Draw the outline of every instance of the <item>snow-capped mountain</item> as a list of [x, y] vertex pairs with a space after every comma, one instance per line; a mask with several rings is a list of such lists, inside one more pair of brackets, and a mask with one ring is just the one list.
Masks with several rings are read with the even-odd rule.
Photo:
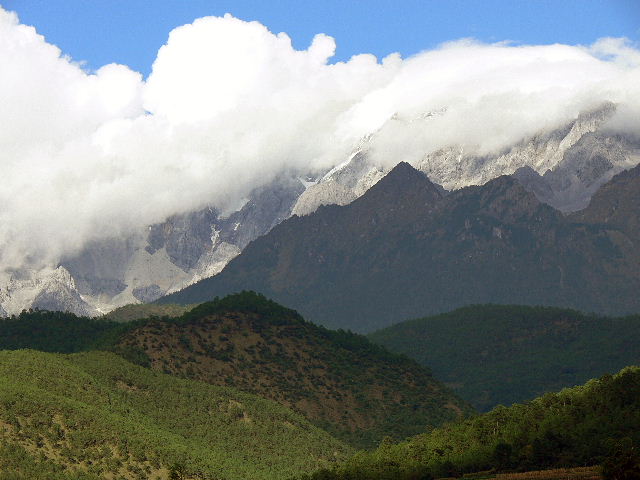
[[[632, 167], [640, 162], [640, 144], [632, 139], [607, 132], [604, 125], [615, 111], [615, 105], [608, 103], [597, 109], [580, 114], [576, 119], [561, 127], [523, 140], [497, 155], [481, 156], [466, 153], [462, 147], [452, 146], [425, 154], [423, 158], [413, 166], [424, 173], [434, 182], [449, 190], [457, 190], [468, 185], [481, 185], [498, 176], [513, 174], [542, 201], [564, 212], [571, 212], [584, 208], [595, 191], [619, 172]], [[306, 215], [316, 210], [320, 205], [349, 203], [360, 196], [388, 172], [387, 168], [374, 165], [368, 160], [368, 142], [363, 142], [355, 155], [348, 161], [328, 173], [318, 183], [304, 192], [294, 206], [293, 214]], [[425, 120], [444, 112], [438, 112], [420, 119]], [[394, 116], [389, 122], [404, 121]]]
[[[89, 244], [78, 254], [62, 260], [58, 268], [10, 275], [0, 282], [0, 314], [13, 314], [30, 307], [72, 311], [84, 315], [96, 315], [128, 303], [148, 302], [218, 273], [253, 240], [293, 214], [300, 216], [312, 213], [321, 205], [350, 203], [383, 178], [393, 165], [381, 166], [372, 162], [370, 152], [377, 133], [372, 133], [354, 147], [354, 152], [346, 161], [327, 172], [316, 181], [284, 176], [250, 194], [245, 203], [233, 213], [221, 212], [212, 207], [171, 217], [162, 223], [145, 227], [126, 238], [112, 238]], [[480, 185], [501, 175], [511, 174], [542, 201], [564, 212], [572, 212], [584, 208], [595, 191], [619, 172], [640, 163], [640, 145], [637, 140], [609, 132], [605, 124], [615, 111], [614, 104], [605, 104], [601, 108], [584, 113], [561, 127], [526, 138], [497, 154], [484, 156], [473, 155], [456, 145], [424, 154], [413, 166], [427, 175], [432, 181], [448, 190], [455, 190], [470, 185]], [[430, 120], [447, 113], [443, 110], [416, 118], [428, 128]], [[388, 122], [410, 122], [414, 121], [393, 116]]]

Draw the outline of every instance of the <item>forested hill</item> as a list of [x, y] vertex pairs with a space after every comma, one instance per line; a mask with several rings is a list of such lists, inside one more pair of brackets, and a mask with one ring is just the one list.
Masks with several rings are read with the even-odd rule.
[[464, 473], [485, 472], [468, 478], [492, 478], [496, 472], [537, 470], [549, 468], [604, 465], [606, 478], [625, 479], [640, 478], [640, 368], [630, 367], [613, 376], [606, 375], [583, 386], [547, 394], [528, 403], [496, 408], [491, 412], [420, 435], [398, 444], [386, 442], [373, 452], [361, 452], [337, 469], [318, 472], [304, 478], [308, 480], [409, 480], [448, 477], [460, 478]]
[[531, 399], [544, 393], [579, 384], [608, 372], [614, 372], [628, 365], [640, 364], [640, 316], [615, 318], [584, 314], [573, 310], [545, 307], [478, 305], [463, 308], [444, 314], [404, 322], [369, 335], [369, 339], [395, 352], [404, 354], [431, 368], [436, 376], [445, 382], [482, 412], [499, 404], [506, 405]]
[[95, 352], [67, 355], [21, 350], [0, 352], [0, 479], [91, 480], [106, 479], [165, 480], [172, 469], [176, 476], [169, 478], [237, 480], [278, 480], [346, 458], [349, 448], [297, 414], [274, 402], [230, 388], [213, 386], [152, 371], [132, 364], [112, 353]]
[[230, 386], [274, 400], [302, 414], [312, 422], [351, 444], [362, 447], [376, 446], [384, 436], [400, 439], [471, 413], [473, 409], [435, 378], [427, 368], [406, 357], [392, 353], [359, 335], [343, 331], [331, 331], [307, 322], [295, 312], [252, 292], [245, 292], [202, 304], [177, 318], [155, 317], [123, 323], [100, 319], [89, 319], [66, 313], [37, 311], [25, 312], [18, 317], [2, 321], [0, 331], [0, 349], [33, 348], [52, 352], [69, 353], [100, 349], [116, 352], [126, 359], [162, 372], [224, 386]]
[[394, 354], [370, 342], [363, 336], [343, 331], [331, 331], [305, 321], [299, 314], [252, 292], [244, 292], [200, 305], [176, 320], [162, 320], [148, 321], [128, 331], [118, 342], [115, 351], [157, 370], [218, 385], [228, 385], [272, 399], [301, 413], [312, 422], [351, 444], [363, 447], [376, 446], [384, 436], [400, 439], [471, 413], [472, 409], [432, 376], [429, 370], [406, 357]]

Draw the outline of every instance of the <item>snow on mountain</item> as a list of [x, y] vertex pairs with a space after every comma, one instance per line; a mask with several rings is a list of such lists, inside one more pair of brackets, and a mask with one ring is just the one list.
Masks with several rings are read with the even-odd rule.
[[[640, 162], [639, 145], [628, 138], [606, 132], [605, 124], [615, 111], [615, 105], [608, 103], [592, 111], [582, 113], [574, 120], [559, 128], [539, 133], [497, 154], [481, 156], [468, 153], [461, 147], [453, 146], [427, 153], [413, 166], [423, 172], [434, 182], [449, 190], [456, 190], [469, 185], [481, 185], [498, 176], [514, 174], [526, 186], [536, 193], [540, 200], [564, 212], [569, 212], [584, 208], [595, 191], [620, 171], [632, 167]], [[294, 214], [305, 215], [315, 211], [320, 205], [333, 204], [346, 204], [357, 198], [387, 173], [388, 167], [373, 165], [368, 157], [367, 152], [369, 142], [365, 142], [350, 160], [327, 174], [323, 179], [302, 194], [293, 209]], [[437, 115], [446, 114], [444, 110], [415, 120], [427, 120]], [[413, 122], [393, 116], [389, 122]]]
[[597, 109], [580, 114], [575, 120], [559, 128], [537, 134], [496, 155], [480, 156], [465, 153], [463, 149], [454, 146], [428, 154], [415, 166], [426, 174], [435, 182], [440, 184], [448, 190], [454, 190], [470, 185], [480, 185], [501, 175], [510, 175], [522, 167], [529, 166], [541, 175], [562, 163], [568, 151], [586, 135], [599, 129], [615, 111], [615, 105], [608, 103]]
[[292, 210], [292, 214], [300, 216], [309, 214], [316, 210], [319, 206], [331, 204], [346, 205], [360, 196], [386, 174], [385, 170], [369, 164], [365, 152], [359, 150], [346, 162], [330, 171], [316, 184], [306, 189], [298, 199]]
[[[104, 240], [87, 245], [79, 254], [62, 260], [58, 268], [17, 274], [0, 279], [0, 308], [10, 314], [32, 307], [71, 311], [85, 315], [95, 315], [129, 303], [148, 302], [218, 273], [251, 242], [291, 215], [306, 215], [327, 204], [345, 205], [359, 197], [388, 173], [393, 164], [381, 166], [373, 163], [369, 151], [376, 137], [376, 132], [361, 140], [350, 157], [315, 181], [312, 175], [301, 178], [284, 176], [263, 187], [256, 189], [236, 211], [223, 213], [212, 207], [171, 217], [162, 223], [145, 227], [129, 237]], [[480, 156], [467, 152], [462, 147], [452, 146], [433, 152], [426, 152], [414, 166], [448, 191], [483, 183], [501, 175], [510, 174], [541, 200], [567, 213], [584, 208], [595, 191], [620, 171], [640, 163], [640, 144], [632, 139], [606, 131], [606, 122], [615, 112], [614, 104], [605, 104], [601, 108], [580, 114], [576, 119], [558, 128], [538, 133], [497, 154]], [[445, 109], [412, 119], [393, 117], [388, 122], [423, 122], [428, 129], [428, 122], [447, 113]]]

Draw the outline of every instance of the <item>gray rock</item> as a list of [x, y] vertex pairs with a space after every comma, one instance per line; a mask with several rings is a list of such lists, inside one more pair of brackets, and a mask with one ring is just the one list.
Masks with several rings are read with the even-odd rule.
[[[373, 165], [366, 153], [376, 138], [374, 133], [364, 139], [347, 162], [329, 171], [315, 184], [307, 188], [297, 177], [283, 176], [251, 193], [241, 209], [226, 215], [211, 207], [173, 216], [158, 224], [142, 227], [128, 237], [105, 239], [88, 244], [80, 253], [62, 260], [60, 265], [69, 273], [73, 286], [39, 289], [28, 279], [0, 293], [0, 298], [5, 311], [13, 312], [17, 308], [28, 308], [32, 296], [19, 294], [18, 290], [37, 291], [37, 303], [43, 308], [55, 308], [85, 314], [94, 308], [104, 311], [131, 302], [150, 301], [167, 292], [172, 292], [219, 272], [252, 241], [265, 234], [292, 214], [301, 216], [314, 212], [320, 205], [347, 204], [360, 197], [387, 173], [389, 167]], [[585, 207], [596, 190], [620, 171], [632, 167], [640, 161], [640, 145], [629, 138], [607, 132], [604, 128], [607, 120], [615, 111], [614, 104], [604, 104], [600, 108], [581, 114], [574, 120], [556, 129], [538, 133], [494, 155], [482, 156], [470, 155], [455, 145], [435, 152], [428, 152], [415, 166], [434, 182], [451, 191], [469, 185], [480, 185], [500, 175], [511, 174], [541, 201], [565, 212], [572, 212]], [[39, 272], [32, 272], [35, 280]]]
[[134, 297], [144, 303], [148, 303], [153, 301], [159, 298], [164, 295], [165, 291], [155, 284], [149, 286], [134, 288], [132, 292]]
[[54, 273], [51, 277], [46, 280], [40, 291], [35, 297], [30, 306], [32, 308], [37, 308], [42, 310], [59, 311], [66, 311], [74, 313], [81, 316], [94, 316], [97, 314], [96, 310], [85, 301], [75, 287], [74, 281], [68, 271], [60, 267]]
[[149, 228], [149, 233], [147, 238], [148, 244], [146, 248], [147, 252], [151, 254], [164, 247], [172, 263], [187, 272], [196, 266], [201, 256], [213, 247], [211, 237], [212, 227], [218, 220], [219, 214], [214, 208], [206, 208], [195, 212], [172, 216], [163, 223], [154, 225]]

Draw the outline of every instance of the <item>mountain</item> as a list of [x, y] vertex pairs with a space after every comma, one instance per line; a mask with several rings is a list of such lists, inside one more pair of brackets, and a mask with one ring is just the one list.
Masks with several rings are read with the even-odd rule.
[[[371, 154], [377, 138], [385, 129], [412, 128], [419, 124], [428, 130], [433, 119], [447, 113], [443, 111], [425, 113], [415, 118], [391, 117], [380, 130], [364, 137], [346, 160], [327, 172], [310, 172], [299, 176], [284, 174], [250, 193], [244, 202], [221, 209], [211, 206], [171, 216], [158, 224], [145, 225], [126, 236], [117, 235], [88, 243], [81, 251], [67, 256], [51, 268], [0, 273], [0, 307], [11, 315], [36, 306], [71, 311], [80, 315], [100, 315], [125, 304], [149, 302], [205, 278], [215, 275], [251, 241], [265, 233], [292, 214], [300, 216], [312, 213], [321, 205], [345, 205], [359, 197], [389, 172], [392, 166], [402, 159], [390, 159], [382, 165], [375, 163]], [[457, 190], [470, 185], [480, 185], [501, 175], [512, 174], [541, 201], [566, 213], [583, 209], [595, 191], [615, 174], [640, 163], [640, 145], [632, 137], [613, 133], [607, 127], [607, 122], [615, 112], [615, 105], [607, 103], [593, 110], [582, 112], [568, 123], [543, 130], [496, 153], [480, 155], [456, 145], [432, 152], [419, 152], [415, 167], [449, 190]], [[71, 281], [60, 279], [61, 268], [68, 273]], [[50, 284], [42, 296], [38, 298], [43, 283]]]
[[97, 310], [86, 301], [77, 289], [74, 278], [66, 268], [60, 266], [55, 269], [44, 269], [32, 275], [21, 272], [14, 273], [6, 279], [4, 285], [0, 290], [0, 305], [4, 305], [3, 311], [7, 314], [16, 314], [26, 308], [38, 308], [50, 310], [73, 311], [79, 315], [92, 316], [98, 314]]
[[117, 236], [90, 242], [81, 251], [62, 259], [57, 269], [25, 270], [0, 274], [0, 306], [10, 314], [18, 314], [22, 309], [37, 308], [74, 312], [79, 315], [97, 316], [127, 304], [153, 301], [165, 294], [217, 273], [253, 239], [265, 233], [290, 215], [292, 206], [305, 187], [303, 182], [297, 178], [282, 176], [270, 183], [254, 190], [244, 202], [224, 211], [211, 206], [196, 211], [172, 216], [159, 224], [144, 226], [125, 237]]
[[255, 190], [235, 211], [225, 212], [212, 207], [171, 217], [162, 223], [145, 227], [135, 234], [123, 239], [117, 238], [100, 241], [90, 245], [77, 255], [63, 260], [62, 264], [76, 280], [79, 292], [91, 303], [96, 305], [103, 312], [126, 304], [152, 301], [167, 293], [199, 280], [216, 274], [253, 239], [267, 232], [274, 226], [289, 216], [293, 204], [305, 187], [297, 178], [282, 177], [264, 187]]
[[[449, 311], [464, 305], [489, 303], [560, 306], [608, 314], [625, 314], [640, 310], [640, 257], [635, 247], [640, 241], [634, 229], [606, 223], [604, 217], [614, 210], [619, 195], [636, 198], [640, 191], [639, 167], [611, 180], [611, 195], [596, 195], [587, 210], [567, 216], [540, 201], [512, 177], [503, 176], [479, 186], [467, 187], [445, 195], [428, 178], [405, 163], [401, 163], [359, 198], [347, 206], [326, 206], [307, 216], [290, 218], [253, 242], [219, 274], [162, 299], [158, 303], [195, 303], [242, 289], [255, 290], [295, 308], [312, 321], [333, 328], [348, 328], [362, 332], [370, 331], [410, 318]], [[637, 201], [627, 204], [627, 215], [638, 218]], [[616, 187], [624, 177], [629, 179], [625, 190]]]
[[305, 321], [295, 312], [250, 292], [246, 292], [198, 306], [175, 321], [167, 320], [148, 321], [129, 330], [117, 343], [115, 350], [153, 369], [217, 385], [227, 385], [271, 399], [300, 413], [315, 424], [353, 445], [365, 447], [376, 446], [385, 435], [399, 439], [472, 412], [465, 402], [461, 401], [431, 375], [430, 371], [405, 357], [394, 355], [372, 344], [362, 336], [343, 331], [330, 331]]
[[[337, 468], [327, 469], [300, 477], [306, 480], [345, 480], [350, 479], [385, 480], [407, 480], [441, 478], [454, 478], [541, 479], [575, 479], [594, 480], [602, 478], [599, 464], [603, 465], [607, 478], [636, 479], [640, 470], [640, 456], [637, 449], [640, 442], [640, 367], [627, 367], [615, 375], [605, 375], [582, 386], [546, 394], [528, 403], [496, 408], [491, 412], [439, 428], [396, 444], [385, 442], [376, 451], [359, 453]], [[497, 475], [501, 472], [519, 472], [551, 468], [561, 470]], [[581, 467], [574, 470], [564, 471], [569, 467]]]
[[165, 479], [170, 469], [184, 471], [184, 478], [255, 479], [282, 479], [330, 464], [345, 457], [350, 449], [298, 415], [274, 402], [231, 389], [178, 378], [136, 366], [111, 353], [97, 352], [67, 355], [21, 350], [0, 352], [0, 422], [3, 432], [0, 448], [0, 468], [3, 478], [92, 479], [113, 478], [141, 479]]
[[[584, 209], [595, 191], [619, 172], [637, 165], [640, 161], [640, 143], [634, 137], [611, 133], [606, 124], [617, 108], [611, 103], [606, 103], [597, 108], [580, 113], [574, 120], [550, 130], [544, 130], [520, 141], [500, 152], [489, 155], [479, 155], [455, 145], [433, 152], [426, 152], [413, 166], [427, 175], [430, 179], [448, 190], [458, 190], [469, 185], [481, 185], [502, 175], [514, 175], [543, 202], [566, 213]], [[304, 215], [314, 212], [320, 205], [336, 204], [344, 205], [359, 197], [387, 173], [390, 168], [374, 164], [370, 158], [371, 144], [375, 143], [377, 132], [364, 139], [350, 159], [329, 172], [315, 185], [303, 192], [293, 208], [293, 214]], [[381, 128], [401, 128], [405, 124], [422, 123], [427, 130], [431, 120], [447, 112], [433, 112], [414, 118], [401, 118], [395, 115]]]
[[618, 174], [607, 184], [602, 187], [594, 196], [588, 207], [574, 215], [575, 221], [595, 226], [603, 226], [633, 238], [640, 238], [640, 218], [638, 214], [640, 210], [640, 197], [637, 192], [640, 185], [640, 168], [636, 167]]
[[586, 315], [576, 311], [556, 308], [494, 305], [474, 305], [439, 315], [403, 322], [370, 334], [368, 338], [394, 352], [404, 354], [431, 368], [435, 375], [481, 411], [486, 411], [500, 404], [505, 405], [529, 400], [545, 393], [576, 385], [609, 372], [618, 371], [625, 365], [640, 365], [640, 316], [616, 318]]

